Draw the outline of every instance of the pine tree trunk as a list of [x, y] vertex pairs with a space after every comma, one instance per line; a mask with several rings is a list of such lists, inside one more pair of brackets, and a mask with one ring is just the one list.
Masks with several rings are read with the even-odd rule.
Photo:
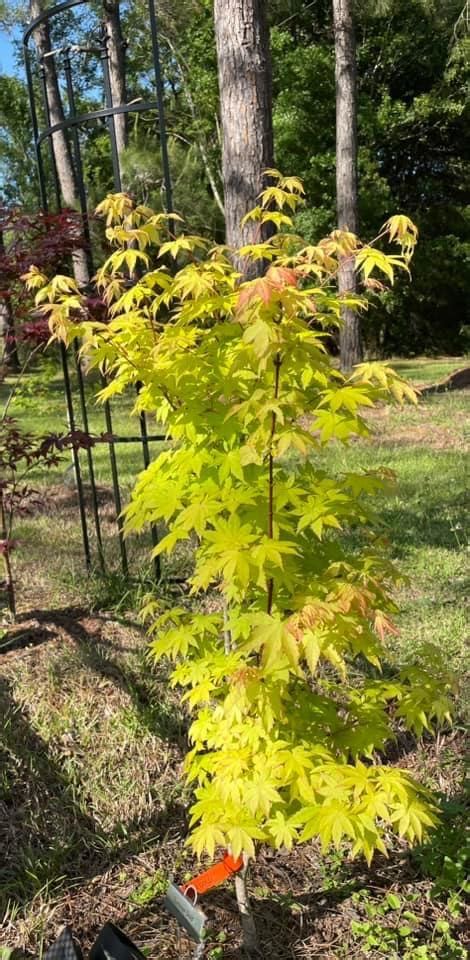
[[273, 164], [272, 91], [268, 25], [264, 0], [214, 0], [214, 13], [218, 66], [223, 146], [223, 176], [225, 201], [226, 243], [235, 248], [260, 239], [258, 224], [251, 222], [242, 227], [241, 221], [245, 214], [257, 204], [257, 198], [264, 185], [264, 171]]
[[[38, 26], [34, 32], [34, 39], [39, 59], [44, 70], [45, 85], [50, 121], [51, 126], [63, 122], [65, 117], [54, 59], [50, 54], [52, 49], [49, 28], [47, 22]], [[79, 200], [71, 150], [64, 130], [59, 130], [53, 134], [52, 139], [55, 163], [62, 197], [65, 206], [74, 209], [79, 209]], [[74, 275], [79, 285], [86, 285], [89, 281], [89, 274], [85, 252], [81, 249], [77, 249], [72, 255]], [[42, 0], [30, 0], [29, 5], [30, 19], [32, 20], [39, 16], [44, 10]]]
[[[111, 92], [113, 106], [125, 105], [126, 101], [126, 82], [125, 49], [121, 26], [119, 0], [103, 0], [104, 21], [106, 30]], [[119, 156], [127, 145], [128, 140], [127, 131], [127, 117], [124, 113], [115, 115], [114, 120], [116, 136], [117, 151]]]
[[[356, 47], [353, 8], [354, 0], [333, 0], [333, 9], [335, 48], [336, 108], [336, 182], [338, 227], [358, 233], [357, 136], [357, 104]], [[340, 357], [342, 370], [347, 371], [362, 360], [360, 320], [356, 311], [344, 307], [342, 311], [343, 325], [340, 334]], [[354, 293], [356, 289], [356, 276], [352, 259], [345, 259], [340, 266], [338, 278], [339, 293]]]

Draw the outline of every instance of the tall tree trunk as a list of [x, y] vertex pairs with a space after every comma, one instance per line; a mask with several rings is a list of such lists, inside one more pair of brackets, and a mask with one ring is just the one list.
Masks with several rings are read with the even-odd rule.
[[[333, 0], [335, 52], [336, 106], [336, 184], [338, 225], [340, 229], [347, 229], [354, 233], [358, 233], [357, 166], [357, 104], [356, 49], [353, 7], [355, 0]], [[342, 370], [347, 371], [362, 360], [362, 347], [359, 315], [353, 310], [345, 306], [342, 310], [343, 325], [340, 334], [340, 357]], [[338, 280], [340, 293], [354, 293], [356, 289], [356, 277], [353, 260], [346, 257], [340, 265]]]
[[10, 302], [4, 299], [0, 299], [0, 336], [3, 341], [2, 353], [0, 358], [1, 364], [7, 372], [16, 373], [20, 371], [20, 365], [18, 351], [18, 347], [13, 313]]
[[[44, 70], [45, 85], [50, 121], [51, 126], [63, 122], [65, 117], [54, 58], [51, 54], [52, 49], [48, 22], [39, 25], [34, 32], [34, 39], [39, 59]], [[65, 131], [59, 130], [53, 134], [52, 139], [55, 163], [62, 197], [65, 206], [74, 209], [79, 209], [79, 199], [71, 152]], [[72, 255], [74, 275], [79, 285], [86, 285], [89, 281], [89, 274], [85, 252], [81, 249], [77, 249]], [[29, 0], [30, 20], [36, 19], [44, 10], [43, 0]]]
[[[126, 101], [126, 81], [125, 44], [122, 33], [119, 0], [103, 0], [104, 21], [106, 30], [111, 92], [113, 106], [125, 105]], [[119, 156], [127, 145], [128, 140], [127, 129], [127, 115], [123, 114], [116, 114], [114, 118], [117, 149]]]
[[[273, 165], [272, 86], [269, 38], [265, 0], [214, 0], [214, 18], [217, 54], [222, 134], [222, 168], [224, 188], [224, 203], [227, 244], [234, 249], [261, 239], [258, 223], [251, 221], [242, 226], [241, 222], [246, 213], [256, 205], [258, 196], [265, 183], [264, 171]], [[237, 899], [241, 918], [245, 950], [250, 955], [259, 951], [257, 932], [246, 884], [247, 859], [242, 876], [238, 875], [235, 882]], [[262, 262], [251, 263], [243, 258], [235, 258], [236, 267], [249, 279], [264, 270]], [[226, 649], [231, 643], [227, 635], [225, 639]]]
[[236, 248], [259, 239], [259, 225], [251, 222], [242, 227], [241, 220], [248, 211], [256, 205], [258, 196], [264, 185], [263, 172], [273, 164], [272, 90], [268, 27], [265, 0], [214, 0], [214, 13], [218, 66], [223, 145], [222, 152], [227, 244]]
[[[20, 369], [20, 365], [18, 353], [18, 347], [15, 326], [15, 320], [10, 301], [9, 299], [0, 298], [0, 337], [3, 341], [3, 346], [2, 353], [0, 358], [1, 364], [7, 371], [17, 373]], [[5, 251], [3, 231], [0, 229], [0, 257], [5, 256]]]

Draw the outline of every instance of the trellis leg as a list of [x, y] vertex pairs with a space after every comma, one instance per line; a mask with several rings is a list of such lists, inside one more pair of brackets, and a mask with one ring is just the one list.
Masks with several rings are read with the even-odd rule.
[[23, 43], [24, 58], [27, 81], [29, 103], [32, 123], [33, 137], [35, 154], [39, 185], [41, 206], [43, 211], [47, 212], [48, 208], [47, 195], [43, 163], [42, 159], [41, 146], [39, 140], [39, 131], [37, 114], [35, 100], [30, 55], [26, 39]]
[[[77, 115], [70, 54], [72, 49], [86, 49], [66, 47], [51, 52], [51, 56], [62, 54], [68, 95], [69, 115], [67, 119], [51, 127], [43, 65], [40, 63], [40, 77], [46, 123], [46, 129], [40, 134], [36, 107], [34, 79], [28, 43], [35, 30], [42, 23], [51, 21], [53, 15], [88, 3], [88, 0], [62, 0], [30, 23], [23, 36], [24, 55], [42, 208], [46, 213], [48, 208], [47, 185], [40, 144], [47, 138], [49, 144], [51, 165], [57, 209], [61, 210], [62, 200], [53, 147], [54, 133], [58, 130], [71, 131], [72, 156], [75, 169], [84, 234], [87, 241], [86, 254], [90, 276], [93, 272], [90, 231], [87, 216], [87, 198], [83, 174], [79, 130], [80, 124], [104, 117], [108, 126], [115, 191], [122, 190], [120, 162], [116, 139], [115, 114], [151, 109], [158, 111], [158, 129], [163, 169], [164, 207], [169, 213], [173, 209], [172, 192], [164, 104], [164, 91], [160, 59], [155, 0], [149, 0], [149, 9], [156, 94], [156, 102], [113, 105], [110, 78], [107, 38], [103, 30], [100, 36], [99, 48], [92, 51], [101, 55], [106, 108]], [[124, 574], [128, 575], [128, 559], [123, 529], [122, 508], [115, 443], [118, 439], [123, 442], [131, 438], [113, 438], [111, 406], [108, 401], [104, 405], [106, 428], [109, 435], [109, 451], [114, 502], [116, 511], [121, 563]], [[91, 564], [91, 558], [84, 493], [78, 450], [74, 448], [72, 453], [79, 500], [80, 518], [87, 569]], [[92, 449], [87, 448], [87, 457], [91, 491], [91, 498], [100, 566], [104, 569], [104, 556]], [[82, 424], [85, 431], [90, 432], [83, 371], [80, 362], [78, 342], [74, 342], [73, 348], [77, 375]], [[69, 424], [71, 432], [76, 429], [68, 361], [65, 346], [60, 345]], [[150, 456], [149, 437], [145, 412], [140, 413], [140, 438], [145, 467], [150, 464]], [[160, 557], [155, 557], [155, 571], [157, 578], [161, 576]], [[155, 547], [158, 542], [157, 530], [154, 525], [151, 529], [152, 542]]]
[[[123, 521], [122, 516], [122, 503], [121, 499], [118, 473], [117, 460], [112, 437], [113, 432], [111, 411], [109, 402], [107, 399], [104, 403], [104, 407], [106, 426], [109, 437], [109, 453], [112, 479], [114, 502], [116, 513], [116, 517], [122, 569], [124, 575], [127, 576], [129, 572], [127, 549], [124, 537]], [[106, 379], [102, 374], [102, 386], [106, 387]]]
[[[83, 544], [87, 569], [91, 569], [91, 557], [87, 523], [84, 494], [78, 449], [73, 444], [72, 449], [72, 454], [79, 504], [79, 511]], [[64, 344], [60, 342], [60, 349], [64, 382], [69, 428], [72, 434], [75, 430], [75, 424], [72, 394], [69, 374], [67, 352]]]
[[[98, 557], [101, 571], [105, 573], [105, 561], [101, 530], [96, 483], [95, 476], [93, 455], [91, 446], [87, 446], [86, 452], [89, 478], [94, 521], [96, 536]], [[89, 435], [89, 424], [83, 376], [79, 353], [79, 344], [75, 338], [73, 345], [74, 354], [78, 385], [82, 421], [84, 432]]]
[[[146, 469], [150, 463], [150, 454], [148, 436], [147, 424], [145, 412], [142, 410], [139, 416], [144, 465]], [[161, 567], [161, 559], [159, 555], [154, 557], [154, 569], [157, 580], [161, 579], [162, 572]], [[151, 524], [151, 538], [153, 549], [158, 545], [158, 534], [156, 524]], [[137, 390], [139, 391], [141, 385], [137, 385]]]
[[[74, 152], [75, 170], [85, 239], [87, 244], [86, 252], [88, 269], [91, 276], [94, 269], [92, 259], [86, 195], [85, 191], [78, 130], [75, 125], [72, 129], [72, 137]], [[98, 504], [92, 447], [88, 445], [86, 452], [97, 546], [98, 557], [101, 571], [105, 571], [105, 563]], [[89, 423], [82, 367], [79, 354], [79, 344], [75, 338], [73, 346], [78, 385], [83, 430], [89, 435]], [[75, 100], [69, 52], [65, 51], [64, 62], [70, 116], [76, 118]]]

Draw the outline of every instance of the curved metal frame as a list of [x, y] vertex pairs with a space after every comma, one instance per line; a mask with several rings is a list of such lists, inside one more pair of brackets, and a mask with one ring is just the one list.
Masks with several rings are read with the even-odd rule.
[[[48, 142], [54, 185], [56, 206], [61, 208], [61, 191], [55, 163], [52, 135], [60, 130], [71, 134], [71, 148], [86, 239], [89, 241], [88, 213], [78, 128], [95, 120], [106, 119], [109, 133], [114, 186], [117, 193], [122, 189], [121, 174], [114, 119], [115, 115], [156, 110], [157, 114], [165, 196], [165, 210], [172, 211], [172, 190], [167, 139], [157, 21], [154, 0], [148, 0], [156, 100], [113, 105], [108, 59], [107, 38], [103, 30], [98, 39], [98, 47], [79, 52], [93, 52], [99, 55], [103, 68], [103, 83], [106, 107], [77, 115], [70, 54], [76, 49], [70, 46], [51, 52], [51, 56], [62, 54], [67, 92], [69, 116], [59, 123], [51, 125], [45, 83], [45, 66], [39, 62], [43, 104], [46, 126], [40, 129], [36, 104], [32, 63], [29, 42], [37, 27], [69, 9], [88, 4], [90, 0], [63, 0], [44, 11], [30, 23], [23, 35], [23, 47], [41, 204], [44, 211], [49, 209], [45, 171], [41, 147]], [[106, 429], [109, 438], [109, 452], [114, 501], [116, 512], [122, 571], [128, 574], [128, 560], [121, 515], [122, 507], [115, 444], [141, 441], [144, 468], [150, 463], [149, 443], [166, 437], [149, 435], [145, 414], [139, 415], [140, 437], [117, 437], [113, 435], [111, 406], [107, 401], [104, 406]], [[73, 461], [78, 493], [81, 528], [86, 566], [91, 569], [92, 560], [85, 495], [78, 451], [73, 450]], [[92, 449], [88, 448], [86, 452], [98, 556], [101, 569], [106, 569], [102, 538]], [[88, 415], [82, 367], [79, 361], [78, 343], [74, 343], [73, 353], [79, 393], [79, 405], [83, 429], [88, 434]], [[76, 422], [67, 353], [62, 346], [61, 355], [68, 420], [71, 431], [75, 428]], [[90, 275], [94, 272], [91, 247], [88, 242], [87, 256]], [[156, 529], [152, 527], [152, 541], [155, 546], [158, 542]], [[156, 576], [161, 574], [159, 557], [155, 561]]]
[[[60, 129], [67, 130], [81, 125], [95, 119], [109, 118], [114, 132], [113, 118], [115, 114], [137, 112], [153, 109], [157, 109], [164, 184], [166, 197], [165, 206], [167, 211], [172, 211], [172, 188], [169, 161], [163, 94], [163, 85], [158, 36], [158, 30], [154, 0], [148, 2], [156, 96], [156, 101], [142, 102], [113, 106], [110, 88], [107, 61], [106, 38], [102, 36], [100, 47], [104, 68], [104, 80], [106, 103], [106, 108], [80, 115], [74, 114], [60, 124], [48, 125], [40, 134], [35, 100], [29, 41], [36, 28], [53, 17], [77, 6], [88, 4], [90, 0], [62, 0], [62, 2], [49, 8], [32, 21], [23, 34], [23, 49], [33, 130], [34, 143], [38, 170], [41, 199], [44, 208], [48, 209], [43, 165], [40, 148], [42, 143]], [[121, 188], [119, 165], [112, 164], [116, 191]], [[110, 128], [112, 154], [116, 151], [115, 136]]]

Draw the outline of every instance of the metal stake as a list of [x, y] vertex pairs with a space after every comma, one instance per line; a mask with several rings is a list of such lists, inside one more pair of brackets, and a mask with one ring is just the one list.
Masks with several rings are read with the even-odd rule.
[[[144, 465], [146, 469], [150, 464], [150, 457], [149, 440], [145, 410], [140, 412], [139, 416], [141, 437]], [[161, 567], [161, 557], [158, 555], [154, 557], [154, 567], [157, 580], [160, 580], [162, 572]], [[152, 523], [151, 528], [151, 538], [153, 549], [158, 545], [158, 533], [156, 525]], [[137, 393], [141, 388], [141, 384], [137, 384]]]
[[[127, 549], [124, 537], [122, 514], [122, 504], [120, 492], [117, 460], [113, 443], [109, 443], [109, 453], [113, 488], [114, 502], [116, 510], [116, 518], [120, 551], [122, 570], [125, 576], [129, 573]], [[108, 399], [104, 403], [104, 410], [107, 431], [111, 436], [113, 432], [112, 425], [112, 417], [110, 405]], [[102, 374], [102, 386], [106, 387], [106, 379]]]
[[[72, 445], [72, 455], [79, 502], [79, 510], [84, 550], [87, 569], [91, 569], [91, 557], [87, 523], [85, 505], [80, 463], [78, 450]], [[67, 352], [64, 344], [60, 342], [60, 349], [64, 381], [65, 392], [69, 429], [72, 434], [75, 430], [75, 423], [72, 394], [69, 373]]]

